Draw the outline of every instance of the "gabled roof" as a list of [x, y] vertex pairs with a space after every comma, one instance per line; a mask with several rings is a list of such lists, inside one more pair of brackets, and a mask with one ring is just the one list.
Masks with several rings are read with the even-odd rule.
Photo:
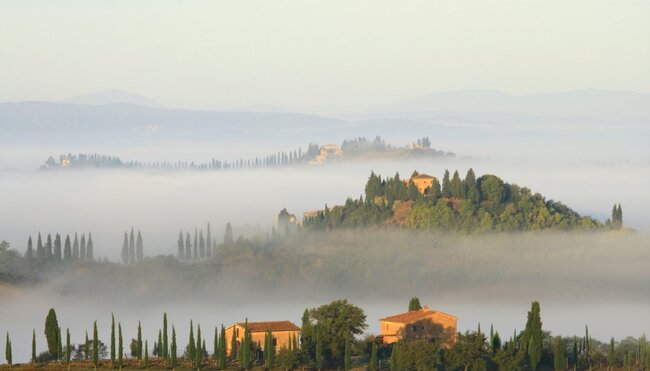
[[409, 323], [416, 322], [429, 317], [437, 313], [456, 318], [455, 316], [451, 315], [441, 312], [433, 310], [428, 310], [430, 309], [426, 306], [421, 309], [422, 310], [411, 311], [387, 317], [380, 319], [380, 321], [392, 322], [397, 323]]
[[412, 179], [435, 179], [435, 177], [425, 174], [420, 174], [416, 176], [411, 178]]
[[[261, 332], [265, 332], [269, 330], [269, 328], [272, 332], [291, 331], [300, 331], [301, 328], [289, 321], [270, 321], [268, 322], [248, 322], [248, 328], [251, 333]], [[238, 326], [244, 327], [246, 323], [237, 323]]]

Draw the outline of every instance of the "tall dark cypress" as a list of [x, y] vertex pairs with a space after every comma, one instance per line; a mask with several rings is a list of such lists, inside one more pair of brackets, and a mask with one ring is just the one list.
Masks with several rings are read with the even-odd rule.
[[88, 262], [92, 262], [94, 258], [94, 250], [92, 238], [90, 231], [89, 233], [86, 250], [86, 261]]
[[136, 246], [137, 262], [142, 262], [144, 257], [143, 244], [142, 236], [140, 230], [138, 230], [137, 237]]
[[42, 240], [40, 232], [39, 231], [37, 242], [36, 254], [38, 259], [40, 260], [44, 260], [46, 257], [45, 251], [42, 242]]
[[53, 257], [55, 261], [60, 261], [62, 258], [62, 253], [61, 238], [60, 234], [57, 233], [55, 236], [54, 243], [54, 248]]
[[67, 328], [66, 333], [66, 349], [65, 360], [68, 365], [69, 366], [71, 359], [71, 350], [70, 333], [69, 328]]
[[110, 346], [110, 355], [111, 363], [114, 367], [115, 364], [116, 354], [116, 347], [115, 340], [116, 342], [115, 331], [115, 323], [114, 316], [115, 315], [111, 314], [111, 325]]
[[128, 238], [127, 233], [125, 230], [124, 235], [123, 244], [121, 249], [121, 253], [122, 263], [125, 265], [129, 263], [128, 255], [129, 257]]
[[12, 347], [8, 331], [6, 334], [5, 353], [5, 358], [7, 362], [7, 363], [11, 368], [12, 362]]
[[195, 228], [194, 239], [193, 248], [194, 246], [193, 253], [193, 259], [198, 259], [198, 232], [197, 228]]
[[224, 244], [228, 245], [233, 243], [234, 240], [232, 228], [230, 223], [228, 222], [226, 225], [225, 231], [224, 234]]
[[72, 259], [76, 261], [78, 261], [80, 257], [79, 246], [79, 242], [77, 233], [75, 232], [72, 249]]
[[143, 349], [142, 344], [142, 332], [141, 325], [140, 321], [138, 321], [137, 340], [137, 347], [136, 351], [138, 359], [142, 359], [142, 355]]
[[456, 170], [453, 174], [452, 178], [450, 182], [450, 186], [451, 196], [455, 198], [464, 198], [463, 191], [463, 185], [461, 179], [460, 179], [458, 171]]
[[36, 342], [35, 329], [33, 329], [32, 344], [32, 354], [31, 359], [32, 363], [36, 362]]
[[186, 232], [185, 254], [185, 259], [191, 260], [192, 258], [192, 251], [191, 240], [189, 232]]
[[34, 255], [34, 252], [32, 244], [32, 240], [31, 236], [29, 236], [27, 244], [27, 248], [25, 254], [25, 258], [27, 258], [29, 260], [33, 259]]
[[162, 352], [162, 356], [164, 360], [168, 360], [168, 335], [167, 330], [168, 326], [167, 319], [167, 315], [168, 314], [164, 313], [163, 320], [163, 337], [162, 342], [163, 342], [162, 346], [163, 346]]
[[210, 228], [210, 224], [208, 222], [207, 226], [206, 245], [206, 257], [210, 258], [212, 255], [212, 245], [211, 241], [212, 241]]
[[201, 259], [205, 258], [205, 240], [203, 235], [203, 231], [201, 230], [199, 233], [199, 256]]
[[183, 259], [185, 258], [185, 253], [184, 240], [182, 232], [183, 231], [179, 232], [179, 237], [177, 242], [178, 252], [178, 258], [182, 260]]
[[93, 326], [93, 332], [92, 353], [92, 358], [95, 368], [97, 368], [99, 360], [98, 349], [99, 341], [98, 336], [97, 323], [98, 322], [94, 321]]
[[129, 252], [128, 256], [129, 262], [130, 264], [134, 264], [136, 261], [135, 240], [134, 230], [132, 226], [129, 237]]
[[172, 325], [171, 345], [170, 346], [171, 365], [173, 368], [177, 367], [177, 350], [176, 335], [174, 326]]
[[85, 233], [82, 233], [80, 241], [80, 261], [82, 262], [86, 262], [86, 242]]
[[50, 308], [47, 315], [45, 323], [45, 334], [47, 342], [49, 354], [53, 357], [57, 358], [58, 348], [58, 327], [59, 329], [56, 313], [54, 309]]
[[445, 170], [443, 177], [442, 188], [441, 193], [442, 191], [442, 197], [447, 197], [445, 198], [451, 197], [451, 188], [449, 171]]
[[123, 345], [123, 339], [122, 332], [121, 323], [118, 323], [118, 366], [121, 371], [123, 364], [123, 356], [124, 352]]
[[201, 325], [197, 324], [197, 332], [196, 353], [196, 362], [195, 367], [199, 370], [200, 370], [202, 363], [202, 348], [201, 333], [200, 326]]
[[64, 246], [63, 257], [64, 261], [68, 262], [72, 260], [72, 249], [71, 245], [70, 236], [66, 235]]
[[48, 234], [47, 239], [45, 251], [46, 253], [46, 257], [48, 260], [52, 260], [53, 254], [53, 246], [51, 234]]
[[227, 366], [227, 342], [225, 328], [222, 324], [221, 328], [220, 341], [220, 347], [219, 364], [222, 369], [225, 369]]

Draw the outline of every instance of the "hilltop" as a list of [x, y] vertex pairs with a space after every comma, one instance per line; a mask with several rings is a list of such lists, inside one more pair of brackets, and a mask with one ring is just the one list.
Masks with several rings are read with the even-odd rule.
[[451, 178], [449, 171], [445, 171], [441, 183], [436, 177], [414, 172], [410, 178], [402, 179], [399, 174], [385, 178], [371, 173], [365, 187], [365, 196], [358, 199], [348, 198], [345, 204], [330, 208], [326, 205], [324, 209], [305, 213], [304, 226], [308, 229], [329, 229], [387, 225], [397, 226], [409, 229], [472, 232], [495, 232], [552, 230], [585, 230], [622, 229], [622, 211], [619, 205], [614, 207], [611, 220], [607, 220], [604, 224], [588, 216], [582, 216], [561, 202], [547, 199], [539, 193], [533, 193], [530, 189], [505, 182], [496, 175], [486, 174], [478, 178], [470, 168], [463, 180], [456, 170]]

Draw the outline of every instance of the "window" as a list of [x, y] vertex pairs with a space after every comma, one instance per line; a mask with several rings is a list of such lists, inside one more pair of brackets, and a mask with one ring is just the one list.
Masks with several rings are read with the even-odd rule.
[[412, 326], [412, 331], [415, 332], [417, 332], [417, 326], [415, 325]]
[[235, 328], [235, 331], [236, 337], [239, 337], [239, 328]]
[[277, 338], [273, 337], [273, 341], [272, 339], [273, 346], [277, 346]]

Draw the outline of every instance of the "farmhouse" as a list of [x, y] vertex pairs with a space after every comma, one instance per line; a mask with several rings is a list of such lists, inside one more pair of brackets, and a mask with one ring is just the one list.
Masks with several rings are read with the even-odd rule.
[[[269, 322], [248, 322], [248, 329], [250, 333], [253, 344], [259, 344], [261, 349], [264, 350], [264, 345], [266, 333], [271, 330], [273, 338], [273, 342], [276, 347], [276, 352], [283, 348], [288, 348], [290, 343], [294, 337], [299, 341], [300, 337], [300, 328], [296, 325], [289, 321], [273, 321]], [[245, 330], [245, 323], [236, 323], [226, 328], [226, 351], [229, 356], [232, 352], [231, 341], [234, 331], [236, 340], [237, 348], [243, 342]]]
[[428, 306], [425, 306], [420, 310], [411, 311], [387, 317], [380, 319], [381, 326], [380, 331], [383, 342], [388, 344], [397, 342], [399, 340], [430, 340], [435, 339], [441, 342], [447, 347], [452, 346], [456, 339], [457, 317], [438, 311], [430, 310]]
[[406, 181], [407, 186], [409, 182], [413, 182], [414, 184], [417, 188], [420, 193], [424, 194], [426, 190], [430, 188], [433, 184], [433, 183], [436, 178], [432, 176], [425, 174], [420, 174], [418, 175], [413, 177], [407, 180]]

